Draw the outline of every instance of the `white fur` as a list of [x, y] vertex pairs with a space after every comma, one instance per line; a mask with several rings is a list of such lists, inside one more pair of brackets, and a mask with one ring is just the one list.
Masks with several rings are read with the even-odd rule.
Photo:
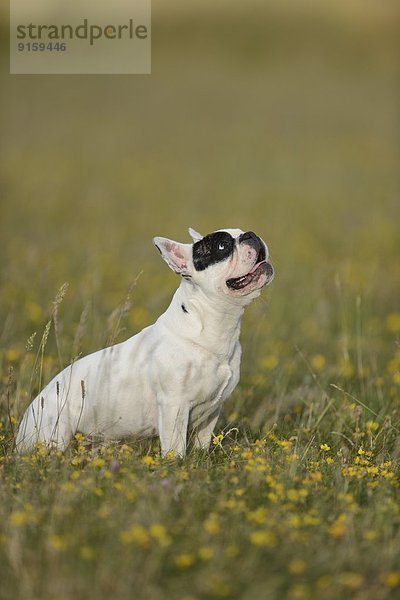
[[[238, 383], [241, 352], [239, 340], [241, 318], [245, 307], [259, 294], [261, 288], [267, 281], [262, 280], [258, 288], [241, 293], [230, 292], [225, 283], [228, 278], [241, 276], [249, 271], [255, 260], [254, 250], [245, 244], [237, 244], [232, 258], [214, 265], [200, 272], [194, 270], [192, 260], [192, 244], [183, 244], [162, 238], [154, 238], [154, 242], [171, 268], [184, 276], [167, 310], [155, 323], [124, 342], [86, 356], [66, 368], [51, 381], [33, 401], [24, 415], [18, 433], [16, 445], [18, 453], [30, 452], [37, 441], [62, 449], [66, 447], [74, 434], [79, 431], [87, 435], [100, 434], [106, 439], [120, 439], [129, 435], [144, 437], [159, 434], [163, 456], [172, 451], [181, 456], [185, 455], [188, 430], [193, 431], [193, 440], [196, 447], [207, 449], [223, 403]], [[243, 232], [239, 230], [225, 230], [236, 238]], [[190, 230], [194, 240], [202, 239], [199, 233]]]

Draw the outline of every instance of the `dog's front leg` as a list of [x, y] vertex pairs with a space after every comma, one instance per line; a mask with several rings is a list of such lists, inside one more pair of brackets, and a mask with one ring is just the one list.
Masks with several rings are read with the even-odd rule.
[[189, 417], [189, 404], [172, 404], [166, 397], [158, 399], [158, 419], [159, 435], [161, 447], [161, 453], [164, 458], [170, 452], [175, 452], [177, 456], [184, 457], [186, 450], [188, 421]]
[[193, 435], [193, 444], [195, 448], [200, 449], [206, 450], [209, 448], [214, 429], [219, 417], [220, 412], [220, 408], [219, 408], [214, 412], [202, 423], [194, 430]]

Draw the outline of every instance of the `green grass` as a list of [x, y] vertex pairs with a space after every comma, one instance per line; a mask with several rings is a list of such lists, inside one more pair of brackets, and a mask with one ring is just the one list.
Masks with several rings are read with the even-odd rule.
[[[0, 599], [44, 600], [97, 597], [193, 600], [220, 598], [247, 599], [387, 600], [400, 594], [399, 402], [400, 398], [400, 228], [397, 121], [397, 9], [391, 3], [326, 3], [324, 10], [305, 0], [294, 13], [271, 2], [210, 9], [210, 4], [170, 9], [153, 7], [153, 74], [149, 77], [27, 77], [7, 75], [7, 54], [2, 52], [0, 275], [0, 447]], [[26, 459], [12, 455], [12, 441], [16, 423], [35, 392], [73, 358], [134, 334], [164, 311], [178, 282], [150, 244], [154, 234], [188, 241], [188, 225], [205, 233], [227, 225], [256, 230], [269, 244], [277, 278], [246, 312], [242, 328], [243, 357], [241, 383], [225, 407], [209, 454], [190, 451], [184, 461], [160, 460], [157, 440], [92, 448], [80, 437], [63, 456], [40, 449]]]

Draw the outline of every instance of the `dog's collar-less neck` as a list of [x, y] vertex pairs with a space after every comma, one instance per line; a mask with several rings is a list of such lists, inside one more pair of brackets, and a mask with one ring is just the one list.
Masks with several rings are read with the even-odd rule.
[[240, 332], [240, 322], [245, 308], [239, 304], [227, 304], [214, 299], [208, 299], [201, 290], [190, 283], [183, 280], [176, 291], [169, 307], [159, 320], [173, 328], [175, 335], [190, 338], [201, 346], [223, 358], [229, 359], [238, 341]]

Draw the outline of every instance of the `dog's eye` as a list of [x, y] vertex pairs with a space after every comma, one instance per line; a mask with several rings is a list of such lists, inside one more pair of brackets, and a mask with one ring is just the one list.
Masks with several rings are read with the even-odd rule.
[[224, 243], [219, 243], [218, 249], [222, 251], [223, 250], [225, 250], [225, 246], [226, 247]]

